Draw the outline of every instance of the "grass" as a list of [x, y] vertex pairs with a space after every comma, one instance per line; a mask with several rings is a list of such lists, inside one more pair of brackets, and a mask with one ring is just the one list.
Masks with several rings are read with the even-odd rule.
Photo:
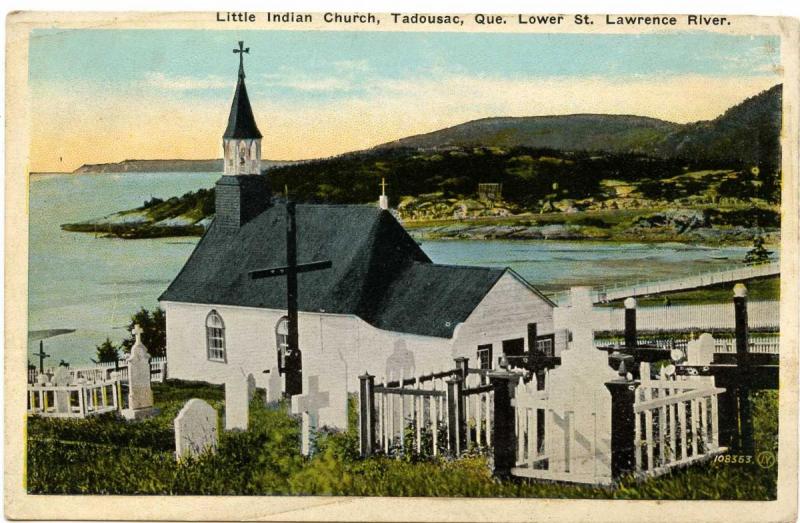
[[[222, 432], [217, 454], [177, 463], [173, 456], [172, 418], [187, 400], [194, 397], [205, 399], [222, 412], [222, 388], [194, 383], [173, 383], [154, 385], [156, 404], [162, 410], [156, 418], [138, 423], [123, 422], [109, 416], [80, 420], [30, 418], [28, 429], [28, 491], [37, 494], [109, 494], [322, 495], [503, 497], [538, 497], [616, 499], [775, 499], [778, 469], [761, 469], [756, 464], [742, 465], [705, 463], [642, 482], [626, 477], [615, 486], [605, 488], [513, 479], [499, 480], [491, 475], [485, 456], [475, 455], [456, 460], [424, 460], [408, 455], [401, 459], [382, 457], [359, 460], [356, 431], [339, 432], [321, 431], [317, 438], [315, 455], [309, 459], [299, 453], [299, 421], [286, 413], [286, 404], [266, 408], [257, 398], [251, 406], [250, 429], [246, 432]], [[754, 421], [757, 450], [777, 451], [777, 393], [770, 391], [753, 394]], [[351, 410], [351, 427], [356, 414]]]

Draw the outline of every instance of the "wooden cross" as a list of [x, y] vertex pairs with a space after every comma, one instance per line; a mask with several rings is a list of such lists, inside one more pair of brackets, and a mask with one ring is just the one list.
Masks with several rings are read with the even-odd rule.
[[285, 360], [286, 386], [286, 396], [291, 396], [302, 393], [302, 362], [299, 344], [298, 323], [298, 293], [297, 274], [331, 268], [332, 264], [330, 260], [317, 261], [301, 264], [297, 264], [297, 248], [295, 210], [295, 203], [289, 200], [286, 204], [286, 244], [287, 248], [286, 261], [287, 266], [253, 270], [248, 273], [252, 280], [281, 276], [287, 276], [287, 317], [288, 321], [287, 352]]
[[243, 53], [249, 53], [249, 47], [244, 49], [243, 45], [243, 41], [238, 41], [239, 49], [233, 49], [233, 54], [239, 54], [240, 61], [239, 74], [240, 77], [243, 78], [245, 77], [243, 65]]
[[39, 348], [39, 352], [32, 355], [37, 356], [38, 356], [39, 360], [39, 373], [43, 373], [43, 363], [44, 359], [50, 357], [50, 355], [45, 353], [43, 350], [43, 342], [44, 341], [40, 340]]

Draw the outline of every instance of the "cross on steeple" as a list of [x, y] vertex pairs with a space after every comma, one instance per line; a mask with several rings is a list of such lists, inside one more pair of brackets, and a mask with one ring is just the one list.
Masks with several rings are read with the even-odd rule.
[[239, 70], [239, 77], [244, 79], [245, 75], [243, 65], [243, 57], [244, 53], [249, 53], [249, 47], [244, 49], [243, 41], [238, 41], [239, 49], [233, 49], [233, 53], [239, 54], [240, 63]]
[[381, 185], [382, 191], [382, 195], [386, 195], [385, 191], [387, 183], [386, 185], [385, 178], [382, 177], [380, 185]]

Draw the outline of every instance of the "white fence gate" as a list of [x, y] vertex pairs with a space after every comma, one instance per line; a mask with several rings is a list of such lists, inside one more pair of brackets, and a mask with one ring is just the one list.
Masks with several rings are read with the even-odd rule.
[[713, 376], [668, 376], [663, 366], [658, 379], [652, 381], [650, 363], [640, 363], [641, 383], [636, 391], [634, 406], [635, 431], [634, 435], [635, 473], [656, 476], [666, 473], [672, 468], [685, 465], [713, 457], [727, 449], [719, 447], [718, 406], [718, 397], [725, 389], [715, 387]]

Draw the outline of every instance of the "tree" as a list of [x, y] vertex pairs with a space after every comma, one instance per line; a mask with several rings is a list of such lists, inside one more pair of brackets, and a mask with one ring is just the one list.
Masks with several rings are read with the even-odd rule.
[[761, 236], [754, 238], [753, 248], [747, 252], [744, 259], [744, 263], [760, 263], [768, 261], [773, 251], [768, 251], [764, 246], [764, 240]]
[[117, 360], [119, 355], [118, 351], [118, 347], [113, 344], [108, 337], [102, 344], [96, 347], [96, 351], [97, 361], [101, 363], [109, 362], [113, 362]]
[[[155, 357], [166, 356], [166, 315], [162, 308], [156, 308], [151, 312], [144, 308], [133, 315], [127, 327], [129, 334], [137, 323], [142, 328], [142, 342], [147, 348], [150, 356]], [[130, 336], [122, 342], [122, 349], [125, 353], [129, 353], [135, 341], [134, 335], [130, 334]]]

